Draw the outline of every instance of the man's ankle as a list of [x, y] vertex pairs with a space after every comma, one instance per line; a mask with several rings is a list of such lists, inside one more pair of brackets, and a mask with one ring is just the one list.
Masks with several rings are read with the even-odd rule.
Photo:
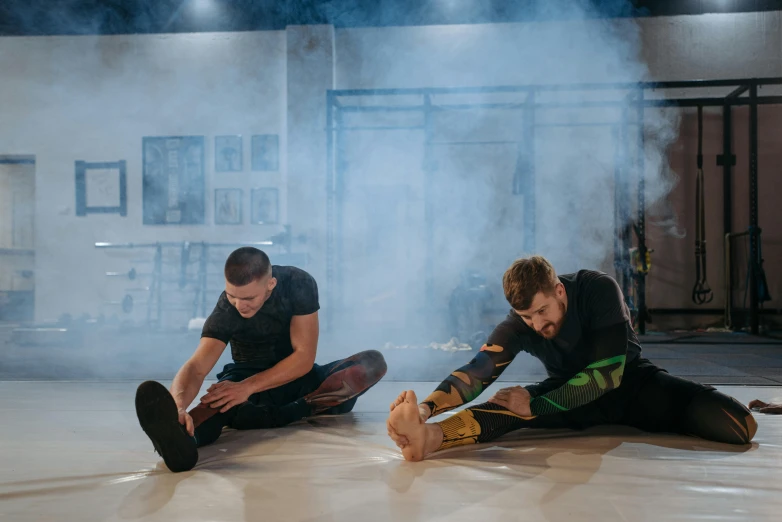
[[424, 450], [424, 455], [426, 456], [439, 450], [442, 444], [444, 436], [443, 430], [438, 423], [426, 423], [425, 427], [427, 431], [426, 436], [426, 440]]

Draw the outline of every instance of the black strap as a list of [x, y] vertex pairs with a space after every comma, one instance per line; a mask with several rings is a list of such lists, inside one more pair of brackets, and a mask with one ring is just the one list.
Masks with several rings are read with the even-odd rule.
[[702, 106], [698, 106], [698, 142], [697, 165], [698, 170], [702, 170], [703, 164], [702, 145], [703, 129]]
[[758, 228], [759, 233], [757, 234], [758, 248], [758, 267], [757, 265], [758, 274], [757, 279], [759, 288], [758, 289], [758, 301], [761, 303], [772, 300], [763, 266], [764, 262], [762, 251], [762, 242], [760, 232]]
[[704, 184], [702, 146], [703, 131], [702, 106], [698, 106], [698, 143], [696, 189], [696, 233], [695, 246], [696, 268], [696, 281], [692, 293], [692, 299], [694, 303], [700, 305], [712, 302], [713, 294], [706, 279], [707, 272], [706, 265], [706, 241], [705, 218], [705, 189]]

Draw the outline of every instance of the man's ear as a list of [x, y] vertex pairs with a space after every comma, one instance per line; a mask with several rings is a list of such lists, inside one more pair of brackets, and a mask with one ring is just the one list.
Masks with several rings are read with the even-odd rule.
[[273, 277], [272, 276], [269, 280], [268, 285], [268, 290], [271, 290], [275, 288], [277, 283], [277, 279]]

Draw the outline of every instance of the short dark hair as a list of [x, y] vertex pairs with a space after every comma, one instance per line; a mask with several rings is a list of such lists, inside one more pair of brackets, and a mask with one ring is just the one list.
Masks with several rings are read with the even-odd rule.
[[550, 262], [540, 255], [516, 260], [506, 271], [503, 277], [503, 289], [506, 298], [514, 310], [522, 311], [529, 309], [535, 296], [541, 291], [546, 295], [552, 295], [558, 282], [557, 274]]
[[234, 286], [243, 286], [255, 281], [259, 280], [271, 273], [271, 263], [266, 253], [254, 247], [241, 247], [230, 254], [225, 264], [224, 274], [227, 281]]

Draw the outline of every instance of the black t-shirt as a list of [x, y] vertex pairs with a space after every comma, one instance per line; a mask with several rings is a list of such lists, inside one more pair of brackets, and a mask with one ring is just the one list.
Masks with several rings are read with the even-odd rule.
[[278, 281], [269, 298], [253, 317], [245, 319], [228, 300], [225, 292], [222, 293], [215, 308], [204, 324], [201, 336], [218, 339], [231, 345], [231, 351], [234, 362], [248, 365], [264, 370], [272, 367], [292, 353], [290, 333], [290, 324], [293, 316], [311, 314], [319, 310], [319, 304], [317, 283], [312, 276], [305, 271], [295, 267], [273, 265], [272, 274]]
[[629, 366], [640, 358], [641, 346], [631, 325], [629, 311], [624, 301], [620, 287], [612, 277], [600, 271], [582, 270], [573, 274], [560, 275], [559, 279], [565, 287], [568, 303], [565, 321], [556, 337], [548, 340], [535, 333], [513, 310], [494, 330], [488, 340], [489, 344], [498, 345], [517, 354], [524, 351], [539, 359], [551, 378], [569, 379], [595, 361], [595, 348], [591, 341], [592, 332], [617, 324], [627, 322], [628, 334], [626, 365]]

